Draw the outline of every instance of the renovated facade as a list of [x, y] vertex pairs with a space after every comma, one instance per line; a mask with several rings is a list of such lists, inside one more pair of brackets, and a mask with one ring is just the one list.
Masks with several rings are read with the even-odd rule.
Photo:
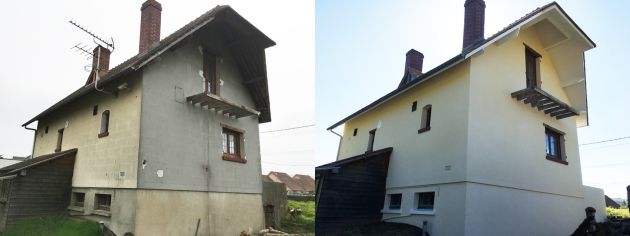
[[70, 197], [67, 207], [71, 214], [102, 221], [118, 235], [130, 232], [136, 235], [236, 235], [243, 231], [250, 232], [264, 227], [261, 169], [258, 124], [271, 121], [265, 60], [265, 49], [276, 44], [228, 6], [217, 6], [167, 37], [160, 40], [161, 5], [157, 1], [147, 0], [141, 7], [140, 48], [138, 54], [112, 69], [108, 69], [110, 49], [99, 45], [94, 50], [93, 70], [84, 86], [24, 124], [26, 126], [37, 121], [33, 157], [76, 149]]
[[[545, 5], [526, 15], [489, 38], [484, 38], [485, 3], [481, 0], [466, 0], [465, 7], [464, 39], [461, 53], [428, 72], [422, 72], [423, 54], [414, 50], [408, 51], [404, 75], [398, 88], [328, 128], [344, 127], [336, 162], [317, 167], [317, 229], [323, 232], [339, 221], [358, 223], [379, 218], [384, 221], [405, 223], [417, 226], [433, 235], [570, 235], [584, 218], [584, 207], [592, 206], [602, 213], [603, 194], [602, 190], [583, 187], [576, 127], [588, 126], [588, 113], [584, 61], [584, 52], [596, 46], [556, 2]], [[358, 212], [355, 201], [374, 198], [381, 199], [375, 204], [362, 200], [363, 206], [374, 210]], [[357, 186], [379, 188], [357, 194]], [[603, 221], [603, 214], [598, 216], [598, 221]]]

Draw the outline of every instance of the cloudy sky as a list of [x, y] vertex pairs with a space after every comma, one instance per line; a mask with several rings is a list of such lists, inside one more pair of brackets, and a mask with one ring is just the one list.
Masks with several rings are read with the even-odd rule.
[[[5, 1], [0, 9], [0, 28], [2, 32], [0, 39], [0, 154], [6, 157], [31, 155], [33, 133], [20, 126], [25, 122], [83, 85], [88, 76], [85, 66], [92, 64], [90, 60], [69, 48], [81, 42], [90, 48], [94, 46], [91, 37], [69, 24], [69, 20], [75, 21], [104, 38], [114, 37], [116, 48], [111, 56], [110, 69], [137, 53], [138, 48], [141, 0], [50, 1], [38, 0], [34, 1]], [[314, 138], [314, 30], [314, 0], [288, 1], [277, 0], [263, 1], [192, 0], [188, 1], [159, 0], [163, 7], [161, 37], [164, 38], [190, 21], [217, 5], [230, 5], [240, 14], [278, 44], [266, 50], [272, 118], [272, 122], [261, 125], [261, 147], [263, 174], [273, 170], [296, 174], [313, 174]], [[303, 126], [307, 127], [287, 130], [283, 129]]]
[[[339, 138], [326, 130], [326, 128], [395, 89], [402, 78], [406, 52], [413, 47], [424, 54], [424, 72], [429, 70], [460, 53], [463, 33], [464, 0], [419, 1], [415, 0], [381, 1], [361, 1], [357, 0], [337, 1], [317, 0], [316, 5], [316, 103], [317, 142], [316, 165], [324, 164], [335, 160]], [[598, 46], [586, 53], [586, 72], [590, 127], [578, 128], [583, 184], [603, 188], [610, 197], [625, 197], [625, 186], [630, 185], [630, 110], [628, 106], [630, 99], [630, 77], [627, 72], [630, 62], [626, 57], [630, 51], [630, 10], [630, 1], [557, 0], [566, 12]], [[488, 37], [533, 10], [550, 2], [550, 0], [512, 1], [486, 0], [485, 36]], [[588, 144], [617, 138], [621, 139], [593, 144]]]

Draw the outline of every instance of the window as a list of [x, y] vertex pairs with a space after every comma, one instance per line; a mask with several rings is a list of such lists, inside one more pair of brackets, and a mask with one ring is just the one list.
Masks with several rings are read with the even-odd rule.
[[422, 112], [421, 123], [421, 127], [418, 131], [418, 133], [429, 131], [431, 126], [431, 121], [432, 105], [427, 105], [423, 108]]
[[536, 52], [532, 49], [525, 45], [525, 51], [526, 73], [526, 84], [527, 88], [539, 88], [540, 86], [539, 67], [539, 58], [542, 56]]
[[355, 128], [353, 132], [353, 136], [356, 136], [358, 131], [358, 128]]
[[241, 146], [242, 132], [237, 131], [223, 126], [222, 139], [223, 159], [231, 161], [241, 162], [245, 163], [246, 161], [241, 154]]
[[73, 192], [73, 206], [80, 207], [84, 207], [85, 195], [85, 193], [77, 192]]
[[46, 126], [45, 128], [45, 132], [47, 135], [49, 128], [49, 126]]
[[416, 207], [417, 210], [426, 210], [431, 211], [434, 209], [435, 193], [436, 192], [419, 192], [421, 193], [416, 193], [416, 198], [417, 202]]
[[95, 105], [93, 108], [93, 116], [96, 116], [98, 113], [98, 105]]
[[109, 132], [108, 133], [109, 125], [110, 112], [109, 110], [105, 110], [104, 112], [103, 110], [101, 121], [101, 127], [100, 132], [98, 135], [99, 138], [108, 136]]
[[389, 204], [388, 208], [391, 210], [400, 210], [401, 208], [401, 206], [402, 194], [398, 193], [400, 194], [389, 194]]
[[61, 150], [63, 138], [64, 129], [63, 128], [58, 130], [58, 136], [57, 145], [55, 151], [56, 152], [60, 152]]
[[369, 131], [369, 137], [367, 151], [365, 152], [369, 152], [373, 151], [373, 147], [374, 143], [376, 129], [372, 129], [374, 130]]
[[95, 194], [95, 202], [94, 209], [97, 210], [110, 211], [111, 203], [111, 195], [107, 194]]
[[411, 111], [414, 112], [417, 110], [417, 101], [414, 101], [412, 104], [412, 106]]
[[204, 91], [207, 92], [218, 95], [219, 93], [218, 78], [217, 57], [208, 51], [204, 50], [203, 57], [203, 72], [205, 80], [204, 83]]
[[545, 126], [545, 133], [546, 159], [558, 162], [565, 164], [568, 164], [565, 159], [564, 154], [564, 140], [563, 133], [550, 127]]

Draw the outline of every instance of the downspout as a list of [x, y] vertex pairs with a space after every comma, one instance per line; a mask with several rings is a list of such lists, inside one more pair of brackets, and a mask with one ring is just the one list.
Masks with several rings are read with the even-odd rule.
[[327, 130], [334, 134], [338, 136], [340, 140], [339, 141], [337, 153], [336, 158], [337, 161], [339, 159], [340, 149], [343, 136], [337, 133], [332, 129]]
[[31, 160], [34, 156], [35, 140], [36, 139], [37, 131], [36, 129], [30, 128], [25, 125], [23, 127], [28, 130], [30, 130], [34, 131], [33, 138], [32, 150], [31, 155]]

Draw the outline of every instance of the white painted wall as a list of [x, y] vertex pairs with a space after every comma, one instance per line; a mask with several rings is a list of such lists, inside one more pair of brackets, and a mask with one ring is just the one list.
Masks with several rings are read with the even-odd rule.
[[592, 207], [596, 209], [595, 217], [597, 222], [602, 222], [606, 221], [606, 207], [604, 193], [603, 189], [587, 186], [583, 186], [584, 196], [584, 204], [583, 208]]

